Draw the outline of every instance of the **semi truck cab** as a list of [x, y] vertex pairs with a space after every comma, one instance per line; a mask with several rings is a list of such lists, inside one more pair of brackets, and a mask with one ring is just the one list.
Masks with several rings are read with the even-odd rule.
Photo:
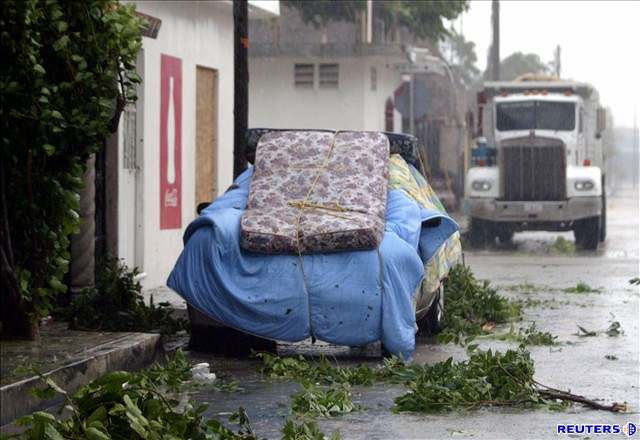
[[598, 107], [597, 92], [589, 85], [566, 82], [545, 82], [532, 84], [525, 81], [487, 83], [481, 109], [485, 134], [490, 145], [497, 149], [496, 166], [474, 166], [469, 169], [465, 181], [464, 212], [471, 217], [471, 239], [477, 244], [483, 244], [496, 238], [505, 243], [511, 241], [514, 232], [526, 230], [574, 231], [577, 244], [588, 249], [596, 249], [606, 234], [606, 198], [604, 192], [604, 157], [601, 134], [604, 129], [604, 111]]

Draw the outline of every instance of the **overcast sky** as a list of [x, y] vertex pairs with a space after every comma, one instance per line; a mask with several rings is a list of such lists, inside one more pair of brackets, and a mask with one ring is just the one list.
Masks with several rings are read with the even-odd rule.
[[[562, 49], [562, 76], [591, 83], [598, 88], [603, 105], [611, 107], [616, 125], [633, 126], [634, 105], [640, 114], [640, 1], [501, 1], [501, 59], [516, 51], [537, 53], [544, 62], [552, 60], [554, 48], [559, 44]], [[475, 42], [480, 68], [484, 70], [491, 38], [491, 1], [473, 0], [469, 11], [454, 23], [456, 30], [461, 30], [467, 39]]]

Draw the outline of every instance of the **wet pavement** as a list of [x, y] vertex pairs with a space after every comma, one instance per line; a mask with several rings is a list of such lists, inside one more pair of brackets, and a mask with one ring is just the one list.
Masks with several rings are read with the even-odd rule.
[[[465, 251], [465, 258], [478, 278], [489, 279], [505, 296], [525, 301], [523, 328], [533, 321], [541, 331], [548, 331], [557, 336], [560, 345], [528, 347], [535, 361], [537, 380], [547, 385], [572, 391], [592, 399], [602, 399], [603, 403], [627, 402], [630, 411], [619, 415], [576, 406], [561, 412], [546, 410], [486, 409], [434, 415], [392, 413], [393, 399], [404, 392], [403, 386], [378, 385], [371, 387], [353, 387], [355, 401], [365, 406], [365, 410], [342, 417], [317, 420], [326, 434], [339, 429], [343, 439], [453, 438], [557, 438], [556, 425], [560, 423], [615, 423], [640, 422], [639, 300], [640, 290], [627, 282], [639, 274], [638, 193], [627, 190], [618, 192], [609, 202], [608, 239], [597, 252], [571, 251], [557, 245], [559, 236], [573, 243], [572, 233], [531, 232], [516, 234], [513, 248]], [[233, 393], [199, 391], [194, 395], [198, 401], [210, 403], [207, 415], [224, 416], [242, 406], [247, 410], [256, 431], [267, 438], [278, 438], [290, 405], [290, 396], [299, 386], [292, 382], [266, 381], [257, 373], [258, 363], [254, 360], [225, 358], [192, 353], [195, 360], [211, 362], [213, 371], [226, 380], [239, 380], [244, 390]], [[453, 345], [439, 345], [431, 338], [419, 337], [414, 361], [432, 363], [451, 357], [465, 359], [464, 349]], [[515, 343], [481, 339], [480, 347], [504, 350], [516, 347]], [[569, 293], [562, 289], [576, 286], [581, 281], [598, 291], [587, 293]], [[619, 321], [624, 334], [608, 337], [604, 332], [612, 321]], [[579, 337], [577, 325], [599, 333], [592, 337]], [[349, 364], [359, 360], [347, 359], [338, 362]], [[571, 437], [589, 439], [590, 435], [576, 435]], [[373, 364], [380, 360], [368, 358], [366, 362]]]

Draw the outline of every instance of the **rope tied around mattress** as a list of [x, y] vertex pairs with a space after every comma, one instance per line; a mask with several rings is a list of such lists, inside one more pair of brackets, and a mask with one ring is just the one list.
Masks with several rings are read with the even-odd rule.
[[[316, 203], [309, 201], [321, 176], [327, 169], [334, 150], [337, 137], [340, 131], [334, 132], [332, 141], [328, 152], [322, 164], [318, 167], [313, 167], [318, 171], [306, 195], [303, 200], [290, 200], [286, 203], [299, 210], [296, 220], [296, 243], [304, 287], [307, 294], [307, 301], [309, 324], [312, 343], [315, 343], [316, 339], [312, 324], [310, 297], [307, 278], [304, 268], [304, 261], [301, 244], [301, 219], [306, 209], [320, 209], [326, 211], [326, 214], [351, 220], [357, 221], [358, 220], [337, 214], [335, 212], [362, 212], [357, 210], [346, 208], [335, 202], [332, 204]], [[379, 266], [381, 297], [384, 291], [383, 260], [379, 245], [376, 249], [378, 257]]]

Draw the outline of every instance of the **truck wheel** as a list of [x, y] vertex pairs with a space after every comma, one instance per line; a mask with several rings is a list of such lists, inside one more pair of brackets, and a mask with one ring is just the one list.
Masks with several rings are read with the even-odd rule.
[[502, 226], [498, 224], [495, 228], [496, 234], [501, 245], [508, 245], [512, 244], [514, 233], [513, 229], [506, 226]]
[[578, 221], [574, 232], [576, 239], [576, 243], [585, 249], [590, 250], [595, 250], [597, 249], [601, 234], [601, 217], [592, 217]]
[[490, 232], [490, 227], [487, 221], [475, 218], [472, 218], [470, 224], [469, 236], [470, 242], [473, 247], [484, 247], [490, 240], [492, 238]]
[[607, 209], [606, 202], [606, 194], [603, 186], [602, 203], [602, 208], [600, 226], [600, 235], [599, 240], [600, 242], [604, 242], [606, 238], [606, 224], [607, 220], [606, 209]]

